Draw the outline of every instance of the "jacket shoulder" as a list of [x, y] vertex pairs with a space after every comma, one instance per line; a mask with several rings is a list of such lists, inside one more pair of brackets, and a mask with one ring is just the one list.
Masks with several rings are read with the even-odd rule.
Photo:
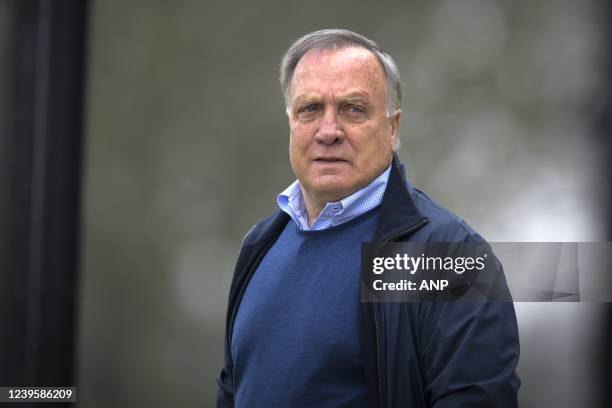
[[411, 186], [408, 186], [410, 194], [417, 209], [430, 220], [422, 232], [428, 234], [428, 240], [443, 242], [471, 241], [480, 242], [486, 241], [470, 226], [462, 219], [432, 199], [424, 192]]
[[243, 239], [242, 246], [248, 246], [260, 240], [279, 233], [279, 229], [284, 227], [290, 217], [281, 210], [278, 210], [266, 218], [261, 220], [251, 227], [249, 231], [245, 235]]

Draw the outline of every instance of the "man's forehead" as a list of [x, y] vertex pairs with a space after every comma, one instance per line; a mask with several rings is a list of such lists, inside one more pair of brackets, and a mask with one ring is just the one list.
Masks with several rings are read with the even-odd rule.
[[366, 97], [374, 97], [384, 90], [384, 73], [376, 57], [369, 50], [359, 47], [349, 47], [336, 50], [312, 50], [305, 54], [299, 62], [292, 79], [292, 96], [299, 99], [306, 94], [311, 93], [326, 94], [332, 91], [338, 96], [349, 96], [348, 94], [361, 94]]
[[345, 47], [334, 48], [312, 49], [305, 53], [300, 60], [309, 59], [313, 60], [330, 58], [331, 57], [354, 58], [358, 59], [359, 58], [366, 59], [375, 58], [375, 55], [369, 50], [365, 48], [357, 46], [343, 46]]
[[[325, 91], [327, 91], [333, 99], [349, 102], [354, 101], [368, 101], [371, 97], [370, 93], [366, 90], [356, 87], [344, 89], [338, 89], [331, 87]], [[308, 91], [296, 95], [295, 102], [308, 101], [317, 101], [326, 96], [319, 92], [313, 91]]]
[[362, 74], [378, 75], [383, 74], [381, 66], [374, 54], [365, 48], [359, 47], [346, 47], [338, 49], [316, 49], [308, 51], [300, 60], [296, 67], [293, 78], [306, 76], [314, 74], [319, 75], [329, 73], [330, 75], [343, 72], [351, 72], [354, 74], [364, 73]]

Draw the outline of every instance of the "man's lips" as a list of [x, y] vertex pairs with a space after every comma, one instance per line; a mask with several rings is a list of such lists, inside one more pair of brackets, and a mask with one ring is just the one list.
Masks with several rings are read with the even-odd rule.
[[347, 162], [347, 160], [337, 157], [319, 157], [314, 159], [315, 162], [328, 163]]

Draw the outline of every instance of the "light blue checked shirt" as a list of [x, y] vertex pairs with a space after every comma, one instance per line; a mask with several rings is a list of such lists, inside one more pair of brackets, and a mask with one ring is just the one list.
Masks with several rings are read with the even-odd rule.
[[297, 180], [278, 195], [277, 202], [280, 208], [290, 216], [302, 230], [321, 230], [345, 223], [374, 208], [381, 203], [387, 184], [391, 168], [391, 165], [382, 174], [375, 179], [367, 186], [355, 192], [349, 196], [337, 202], [327, 203], [323, 210], [312, 225], [308, 226], [308, 219], [299, 181]]

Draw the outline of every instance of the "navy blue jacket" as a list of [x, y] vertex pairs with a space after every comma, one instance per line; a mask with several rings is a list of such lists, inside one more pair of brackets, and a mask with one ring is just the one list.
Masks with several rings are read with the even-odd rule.
[[[373, 408], [409, 407], [413, 408], [516, 407], [520, 381], [515, 371], [519, 356], [519, 338], [513, 302], [424, 302], [361, 302], [360, 317], [366, 385], [368, 390], [368, 405]], [[460, 219], [434, 202], [422, 192], [413, 188], [404, 180], [403, 167], [395, 155], [387, 187], [381, 204], [378, 223], [373, 242], [409, 241], [414, 242], [455, 242], [470, 241], [483, 242], [482, 238]], [[264, 255], [280, 234], [290, 219], [286, 213], [278, 210], [273, 216], [257, 224], [246, 236], [238, 258], [230, 290], [226, 327], [224, 365], [217, 379], [217, 408], [233, 407], [232, 359], [230, 349], [233, 325], [239, 303], [250, 279]]]

